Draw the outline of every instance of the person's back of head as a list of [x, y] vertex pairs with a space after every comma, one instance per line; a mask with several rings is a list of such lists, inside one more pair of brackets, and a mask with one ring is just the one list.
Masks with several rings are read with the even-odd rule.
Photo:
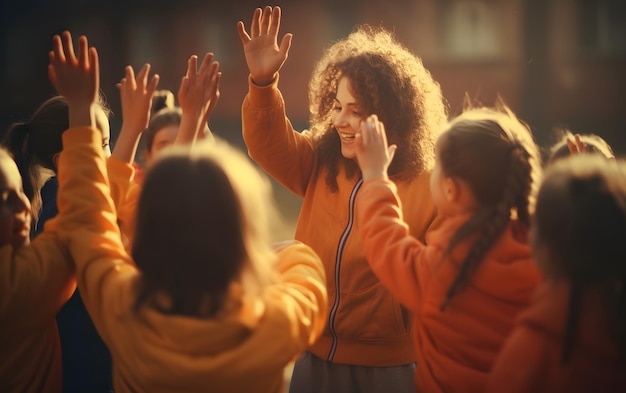
[[14, 123], [9, 129], [2, 142], [12, 154], [23, 178], [24, 191], [32, 204], [33, 214], [36, 218], [41, 204], [40, 196], [38, 190], [41, 184], [41, 168], [56, 172], [54, 158], [62, 149], [62, 142], [61, 135], [69, 126], [69, 106], [67, 100], [59, 95], [47, 100], [39, 106], [28, 121]]
[[626, 274], [626, 162], [618, 160], [607, 160], [601, 155], [580, 154], [555, 162], [548, 167], [538, 195], [536, 212], [533, 220], [532, 243], [538, 262], [547, 278], [567, 279], [571, 285], [569, 313], [563, 357], [567, 359], [575, 344], [574, 340], [582, 294], [587, 289], [599, 289], [606, 300], [605, 304], [614, 324], [616, 339], [623, 360], [626, 353], [626, 296], [624, 289]]
[[153, 93], [152, 97], [151, 116], [153, 116], [161, 110], [165, 108], [175, 108], [175, 98], [173, 93], [169, 90], [158, 90]]
[[[584, 145], [584, 153], [600, 154], [607, 158], [611, 159], [615, 158], [613, 150], [607, 141], [598, 135], [594, 134], [577, 134], [578, 137]], [[549, 156], [547, 161], [550, 163], [562, 158], [569, 157], [571, 153], [568, 143], [569, 140], [571, 144], [575, 139], [575, 135], [568, 130], [564, 130], [558, 142], [553, 145], [550, 149]]]
[[[339, 137], [332, 127], [331, 116], [336, 105], [335, 101], [339, 78], [346, 77], [350, 84], [351, 92], [364, 112], [363, 119], [374, 113], [385, 125], [390, 143], [399, 147], [389, 168], [389, 175], [396, 180], [408, 180], [425, 170], [431, 170], [434, 163], [434, 145], [441, 128], [445, 125], [447, 114], [440, 86], [424, 66], [421, 60], [404, 46], [387, 30], [364, 25], [359, 27], [347, 37], [330, 46], [316, 65], [309, 87], [311, 130], [320, 137], [319, 148], [322, 164], [336, 170], [336, 166], [341, 157]], [[331, 185], [336, 184], [332, 172], [326, 182]], [[356, 172], [358, 167], [349, 160], [345, 163]]]
[[[22, 176], [24, 191], [31, 202], [33, 217], [37, 219], [41, 206], [41, 198], [39, 191], [42, 185], [42, 169], [56, 174], [56, 160], [62, 149], [62, 133], [69, 128], [69, 104], [63, 96], [53, 96], [39, 106], [28, 121], [14, 123], [9, 129], [2, 142], [12, 154]], [[110, 111], [102, 96], [98, 96], [99, 110], [97, 114], [97, 122], [102, 131], [108, 135], [109, 131], [107, 118]]]
[[[270, 276], [267, 271], [274, 256], [270, 246], [268, 226], [271, 189], [270, 183], [248, 162], [246, 156], [224, 143], [200, 143], [193, 147], [172, 146], [165, 150], [147, 172], [137, 209], [137, 226], [132, 255], [142, 274], [141, 291], [136, 303], [137, 307], [147, 304], [169, 314], [208, 317], [216, 315], [223, 306], [233, 282], [243, 282], [247, 290], [254, 291], [254, 285], [261, 285]], [[163, 294], [169, 300], [164, 304], [157, 300]]]
[[470, 273], [474, 271], [484, 255], [504, 230], [513, 217], [528, 227], [534, 204], [534, 199], [541, 175], [541, 160], [539, 150], [528, 127], [517, 118], [502, 102], [495, 108], [470, 108], [450, 121], [437, 143], [437, 152], [438, 162], [445, 176], [462, 180], [470, 189], [476, 204], [475, 210], [471, 218], [453, 235], [448, 248], [448, 252], [470, 235], [479, 234], [479, 239], [475, 241], [462, 264], [461, 271], [449, 290], [447, 300], [465, 285]]

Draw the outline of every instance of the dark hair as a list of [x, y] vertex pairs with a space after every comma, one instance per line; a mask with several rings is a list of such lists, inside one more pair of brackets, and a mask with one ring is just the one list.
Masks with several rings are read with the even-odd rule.
[[519, 121], [515, 116], [503, 103], [496, 109], [482, 108], [470, 109], [451, 121], [447, 129], [440, 138], [437, 144], [438, 161], [446, 177], [462, 179], [469, 187], [477, 203], [477, 210], [468, 221], [458, 229], [451, 239], [446, 254], [447, 255], [463, 240], [473, 235], [479, 234], [461, 264], [460, 272], [448, 290], [445, 301], [442, 305], [442, 311], [454, 295], [461, 289], [478, 266], [485, 254], [508, 225], [512, 214], [522, 223], [528, 227], [533, 206], [533, 200], [541, 172], [541, 164], [538, 148], [528, 127]]
[[165, 108], [171, 108], [175, 107], [175, 98], [173, 93], [169, 90], [158, 90], [153, 93], [152, 97], [151, 116], [155, 115], [157, 113], [161, 110]]
[[536, 250], [545, 247], [550, 259], [546, 261], [548, 274], [568, 279], [571, 285], [562, 360], [567, 361], [573, 349], [583, 295], [588, 288], [600, 289], [612, 323], [621, 359], [626, 355], [626, 295], [624, 285], [626, 278], [626, 161], [606, 160], [603, 156], [583, 154], [574, 156], [566, 160], [559, 160], [548, 167], [538, 195], [536, 211], [533, 221], [533, 245]]
[[[261, 175], [248, 163], [244, 163], [239, 153], [225, 145], [200, 143], [190, 151], [190, 147], [170, 146], [148, 170], [138, 203], [135, 238], [131, 254], [142, 274], [140, 290], [136, 303], [136, 310], [146, 302], [164, 313], [189, 316], [212, 317], [222, 309], [232, 282], [240, 276], [245, 267], [252, 267], [254, 275], [261, 276], [259, 264], [271, 264], [269, 242], [265, 242], [268, 230], [262, 229], [267, 222], [264, 215], [269, 208], [264, 203], [272, 187], [260, 181]], [[156, 300], [159, 294], [166, 294], [170, 304], [161, 304]]]
[[345, 76], [348, 80], [352, 93], [365, 112], [363, 117], [375, 113], [385, 125], [390, 143], [395, 143], [398, 147], [389, 169], [390, 177], [395, 180], [410, 180], [425, 170], [430, 170], [434, 163], [434, 145], [437, 136], [446, 119], [446, 110], [439, 85], [423, 65], [420, 59], [403, 46], [386, 30], [363, 25], [359, 27], [345, 39], [339, 41], [330, 47], [316, 65], [310, 84], [309, 94], [311, 119], [311, 128], [318, 141], [319, 163], [330, 170], [325, 180], [333, 192], [337, 190], [337, 176], [340, 165], [344, 165], [349, 177], [360, 173], [357, 163], [342, 156], [339, 137], [331, 121], [331, 117], [339, 79]]
[[[32, 214], [35, 222], [38, 216], [41, 205], [41, 198], [39, 191], [42, 185], [42, 179], [41, 168], [56, 172], [56, 168], [53, 161], [55, 155], [62, 151], [62, 133], [69, 128], [69, 104], [63, 96], [54, 96], [47, 100], [39, 106], [27, 122], [17, 122], [11, 125], [2, 142], [12, 154], [22, 177], [24, 191], [31, 203]], [[104, 100], [103, 95], [98, 95], [98, 103], [108, 117], [110, 111]]]
[[182, 111], [180, 107], [175, 107], [171, 108], [167, 107], [158, 111], [150, 120], [148, 127], [142, 135], [144, 148], [146, 152], [151, 152], [154, 139], [157, 133], [162, 129], [169, 126], [179, 126], [182, 118]]
[[[586, 146], [586, 152], [590, 153], [601, 154], [607, 158], [615, 158], [611, 146], [602, 138], [598, 135], [594, 134], [579, 134], [579, 138]], [[548, 162], [553, 162], [558, 159], [568, 157], [570, 154], [569, 148], [567, 142], [569, 140], [574, 140], [575, 136], [568, 130], [561, 130], [560, 133], [562, 134], [559, 140], [550, 150]]]

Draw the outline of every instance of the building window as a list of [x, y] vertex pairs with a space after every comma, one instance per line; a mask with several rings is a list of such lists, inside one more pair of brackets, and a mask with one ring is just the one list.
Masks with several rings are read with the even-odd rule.
[[579, 34], [579, 41], [582, 50], [587, 53], [601, 55], [626, 55], [626, 14], [623, 10], [623, 0], [578, 0], [579, 4], [579, 19], [580, 23]]
[[447, 57], [467, 59], [472, 58], [480, 59], [497, 57], [500, 53], [500, 43], [497, 25], [495, 5], [493, 0], [444, 0], [439, 2], [440, 12], [440, 31], [442, 54]]

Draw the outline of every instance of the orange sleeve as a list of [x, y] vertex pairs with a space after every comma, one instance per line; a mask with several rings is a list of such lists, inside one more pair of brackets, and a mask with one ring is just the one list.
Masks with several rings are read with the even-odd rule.
[[423, 290], [428, 277], [428, 260], [437, 260], [439, 253], [434, 247], [428, 247], [410, 234], [408, 225], [403, 219], [400, 201], [397, 195], [395, 184], [388, 180], [377, 179], [365, 181], [358, 197], [356, 209], [357, 219], [360, 223], [362, 241], [366, 257], [373, 271], [385, 286], [400, 302], [413, 311], [419, 310], [423, 301]]
[[70, 250], [75, 262], [77, 279], [82, 298], [95, 326], [106, 343], [110, 333], [105, 330], [105, 314], [110, 313], [116, 297], [122, 296], [120, 289], [138, 274], [135, 265], [126, 252], [122, 243], [115, 207], [111, 198], [106, 166], [101, 147], [100, 131], [84, 127], [70, 128], [62, 134], [64, 147], [59, 162], [59, 184], [58, 203], [60, 214], [66, 214], [66, 219], [63, 229], [69, 239]]
[[284, 310], [288, 310], [294, 336], [299, 338], [302, 351], [316, 340], [324, 329], [326, 320], [328, 303], [327, 298], [325, 271], [319, 256], [309, 246], [299, 243], [287, 247], [279, 252], [276, 267], [283, 283], [274, 287], [272, 292], [287, 305]]
[[133, 242], [135, 229], [135, 218], [137, 203], [140, 195], [141, 187], [133, 181], [134, 175], [134, 170], [133, 166], [112, 156], [107, 159], [107, 170], [111, 193], [111, 197], [114, 203], [117, 213], [118, 220], [126, 249], [130, 251]]
[[310, 178], [314, 171], [314, 146], [310, 135], [295, 131], [286, 115], [283, 98], [277, 87], [278, 77], [271, 85], [263, 87], [256, 86], [249, 77], [249, 92], [244, 99], [242, 107], [242, 127], [243, 137], [247, 147], [249, 156], [271, 176], [288, 189], [297, 195], [303, 197]]

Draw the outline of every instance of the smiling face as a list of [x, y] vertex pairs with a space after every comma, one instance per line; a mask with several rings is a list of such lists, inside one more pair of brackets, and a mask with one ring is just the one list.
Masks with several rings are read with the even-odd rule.
[[345, 158], [352, 159], [356, 159], [356, 153], [355, 136], [359, 131], [361, 122], [367, 115], [360, 106], [356, 99], [353, 95], [350, 86], [349, 81], [346, 77], [342, 77], [339, 81], [335, 101], [335, 105], [333, 109], [332, 122], [339, 135], [341, 143], [341, 150], [342, 154]]
[[23, 190], [22, 185], [22, 179], [15, 163], [5, 152], [0, 152], [0, 247], [10, 243], [14, 249], [18, 249], [29, 242], [29, 236], [31, 219], [30, 210], [30, 203]]

